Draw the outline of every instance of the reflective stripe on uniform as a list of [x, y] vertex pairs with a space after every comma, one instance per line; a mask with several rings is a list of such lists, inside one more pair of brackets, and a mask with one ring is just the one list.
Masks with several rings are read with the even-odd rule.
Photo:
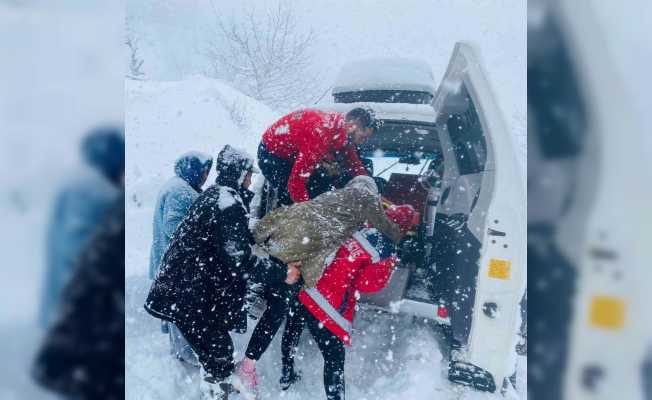
[[352, 235], [355, 239], [361, 246], [371, 257], [372, 263], [376, 263], [380, 261], [380, 255], [378, 251], [359, 230]]
[[350, 334], [352, 327], [351, 321], [349, 321], [340, 314], [316, 288], [309, 288], [304, 290], [306, 294], [308, 294], [312, 300], [316, 302], [319, 307], [334, 321], [342, 328], [348, 333]]

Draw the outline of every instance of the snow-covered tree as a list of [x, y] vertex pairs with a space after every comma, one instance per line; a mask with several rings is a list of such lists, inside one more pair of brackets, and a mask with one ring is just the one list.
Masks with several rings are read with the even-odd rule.
[[144, 60], [138, 56], [138, 40], [132, 35], [128, 33], [126, 38], [125, 43], [129, 49], [130, 53], [129, 64], [129, 71], [127, 75], [129, 78], [136, 79], [141, 79], [144, 77], [144, 73], [141, 69], [144, 62]]
[[276, 109], [283, 110], [306, 104], [315, 100], [320, 92], [319, 80], [312, 64], [311, 52], [315, 39], [313, 30], [302, 31], [298, 26], [296, 17], [292, 9], [283, 2], [276, 7], [257, 14], [252, 8], [239, 17], [224, 18], [216, 12], [215, 33], [209, 37], [206, 44], [206, 55], [210, 63], [212, 76], [228, 79], [240, 90]]

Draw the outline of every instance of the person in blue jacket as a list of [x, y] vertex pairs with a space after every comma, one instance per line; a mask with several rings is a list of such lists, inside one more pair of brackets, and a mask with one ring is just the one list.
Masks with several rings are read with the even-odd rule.
[[123, 129], [113, 126], [104, 126], [92, 130], [83, 139], [81, 145], [82, 158], [85, 162], [81, 170], [69, 177], [55, 196], [46, 232], [46, 270], [43, 285], [39, 315], [39, 323], [44, 329], [50, 326], [58, 314], [61, 292], [73, 275], [75, 266], [82, 250], [88, 242], [112, 205], [121, 195], [121, 184], [124, 175], [125, 155]]
[[[197, 152], [188, 152], [179, 157], [175, 163], [174, 171], [175, 175], [166, 182], [159, 193], [155, 209], [153, 223], [153, 240], [150, 255], [149, 276], [151, 280], [155, 279], [161, 260], [178, 225], [185, 216], [193, 203], [202, 191], [201, 187], [205, 183], [212, 165], [212, 158], [205, 154]], [[168, 322], [162, 322], [162, 331], [169, 334], [171, 348], [171, 352], [175, 357], [192, 365], [199, 365], [195, 354], [176, 326]]]

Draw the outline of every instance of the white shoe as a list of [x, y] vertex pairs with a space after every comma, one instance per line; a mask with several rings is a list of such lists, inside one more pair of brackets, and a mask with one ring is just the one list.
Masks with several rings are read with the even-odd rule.
[[228, 380], [233, 389], [237, 392], [242, 399], [247, 400], [258, 400], [257, 388], [253, 388], [243, 379], [237, 374], [233, 374]]
[[237, 381], [233, 386], [242, 386], [242, 390], [238, 390], [243, 394], [247, 400], [258, 400], [258, 379], [256, 371], [255, 366], [250, 370], [246, 370], [244, 367], [244, 363], [245, 362], [241, 361], [236, 364], [234, 375]]

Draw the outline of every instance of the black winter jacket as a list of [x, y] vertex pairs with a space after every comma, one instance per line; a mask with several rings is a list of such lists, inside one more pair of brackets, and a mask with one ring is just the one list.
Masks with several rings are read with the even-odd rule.
[[286, 279], [287, 267], [279, 261], [260, 257], [252, 253], [253, 237], [248, 228], [248, 202], [251, 193], [240, 187], [240, 180], [233, 174], [220, 174], [217, 183], [209, 188], [197, 198], [175, 232], [161, 263], [160, 269], [151, 288], [144, 308], [155, 317], [175, 323], [182, 322], [194, 324], [199, 328], [207, 325], [208, 320], [229, 330], [246, 331], [246, 313], [243, 309], [247, 278], [257, 282], [277, 283]]

